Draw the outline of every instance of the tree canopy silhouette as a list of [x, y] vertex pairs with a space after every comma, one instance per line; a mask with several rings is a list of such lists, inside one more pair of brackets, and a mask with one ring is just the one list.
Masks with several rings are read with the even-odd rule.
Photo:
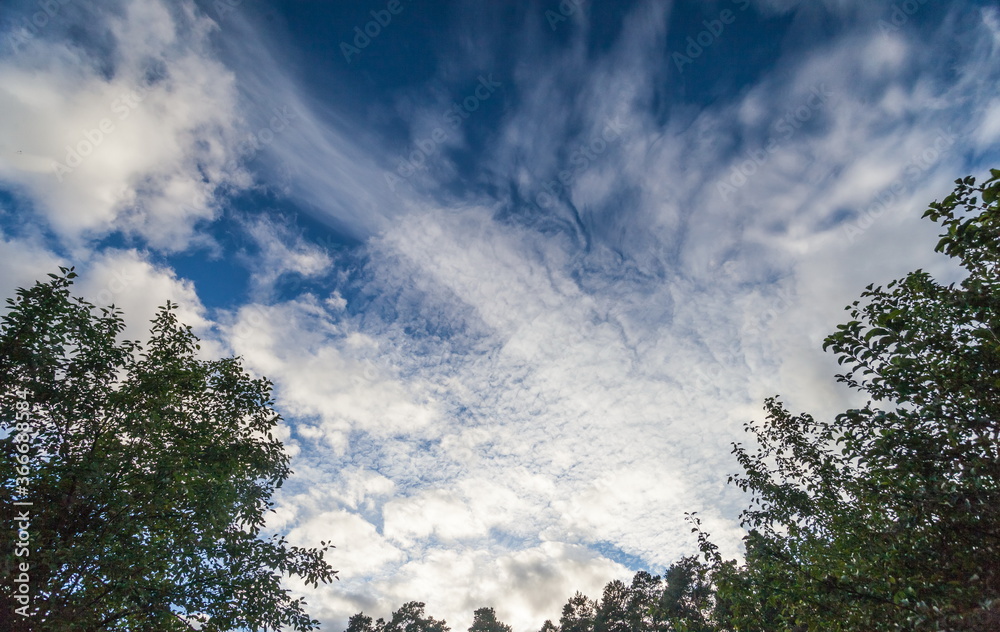
[[746, 425], [758, 447], [734, 446], [743, 473], [730, 479], [753, 496], [752, 504], [743, 514], [747, 551], [744, 565], [722, 561], [709, 539], [702, 537], [702, 550], [713, 564], [719, 599], [728, 609], [722, 629], [859, 631], [918, 630], [996, 630], [1000, 624], [1000, 392], [1000, 170], [991, 170], [991, 178], [978, 187], [973, 177], [956, 180], [956, 190], [923, 214], [945, 228], [936, 250], [956, 259], [966, 274], [962, 282], [945, 286], [920, 269], [884, 286], [870, 285], [848, 309], [851, 318], [824, 341], [846, 369], [836, 380], [868, 396], [868, 404], [825, 420], [790, 413], [777, 398], [767, 399], [765, 423]]
[[[194, 623], [205, 631], [312, 629], [318, 624], [280, 583], [283, 575], [297, 576], [314, 586], [337, 576], [322, 556], [330, 545], [310, 549], [291, 546], [282, 538], [261, 536], [272, 492], [290, 475], [289, 458], [272, 432], [280, 418], [272, 406], [270, 381], [250, 378], [236, 357], [209, 361], [197, 359], [198, 341], [189, 327], [181, 325], [170, 302], [157, 313], [146, 345], [118, 338], [125, 328], [121, 313], [113, 307], [101, 309], [69, 293], [75, 272], [64, 268], [61, 274], [17, 292], [0, 324], [0, 502], [4, 527], [0, 532], [0, 604], [11, 629], [52, 630], [191, 630]], [[19, 519], [20, 530], [7, 527]]]

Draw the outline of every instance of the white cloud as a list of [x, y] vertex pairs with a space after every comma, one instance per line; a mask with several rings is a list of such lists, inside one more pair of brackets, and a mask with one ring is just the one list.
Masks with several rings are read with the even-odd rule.
[[406, 210], [407, 198], [388, 187], [384, 165], [392, 155], [375, 140], [361, 131], [355, 118], [324, 103], [294, 81], [287, 69], [293, 62], [281, 53], [291, 43], [280, 39], [292, 35], [276, 33], [272, 24], [254, 23], [250, 11], [227, 14], [223, 33], [224, 57], [236, 73], [242, 98], [247, 102], [248, 118], [264, 128], [278, 111], [289, 121], [273, 134], [270, 142], [262, 143], [258, 163], [261, 178], [269, 185], [280, 190], [302, 207], [315, 211], [335, 228], [355, 237], [367, 237], [389, 225], [390, 221]]
[[13, 298], [17, 288], [30, 288], [36, 281], [47, 280], [49, 273], [57, 274], [60, 266], [69, 267], [69, 263], [46, 248], [39, 238], [16, 238], [4, 236], [0, 233], [0, 282], [0, 294], [4, 298]]
[[269, 376], [276, 384], [287, 414], [303, 420], [302, 434], [311, 437], [323, 436], [329, 448], [342, 455], [349, 448], [349, 433], [363, 431], [385, 438], [401, 433], [425, 432], [432, 436], [439, 432], [432, 423], [440, 417], [431, 389], [421, 383], [405, 384], [394, 378], [389, 369], [382, 368], [371, 361], [379, 355], [379, 342], [367, 335], [353, 330], [349, 322], [335, 322], [314, 297], [307, 295], [296, 301], [272, 305], [251, 304], [241, 307], [232, 321], [223, 325], [223, 330], [234, 352], [244, 357], [249, 367], [261, 374]]
[[[605, 583], [613, 578], [628, 579], [629, 571], [583, 547], [551, 542], [515, 551], [494, 551], [477, 548], [436, 548], [422, 552], [421, 556], [403, 565], [391, 576], [363, 586], [355, 580], [345, 580], [333, 589], [323, 591], [323, 599], [314, 601], [322, 611], [320, 616], [334, 626], [345, 627], [348, 617], [361, 602], [367, 615], [386, 618], [404, 602], [413, 600], [426, 602], [426, 613], [437, 618], [445, 618], [452, 630], [465, 630], [471, 625], [473, 609], [485, 606], [495, 607], [498, 618], [520, 631], [536, 630], [546, 618], [558, 618], [558, 612], [553, 612], [553, 604], [562, 604], [577, 591], [584, 591], [592, 597], [598, 597]], [[344, 599], [345, 593], [353, 598]]]
[[197, 13], [190, 1], [170, 6], [158, 0], [137, 0], [126, 3], [119, 15], [110, 5], [88, 18], [94, 31], [105, 27], [114, 54], [67, 43], [54, 22], [44, 33], [27, 41], [13, 54], [0, 58], [0, 107], [6, 114], [0, 122], [0, 137], [5, 138], [0, 155], [0, 180], [28, 195], [41, 216], [70, 244], [117, 229], [141, 235], [151, 246], [181, 250], [196, 238], [194, 224], [216, 216], [214, 195], [227, 186], [247, 184], [246, 176], [232, 163], [239, 127], [234, 76], [213, 57], [208, 39], [215, 24]]
[[160, 307], [169, 301], [178, 305], [176, 313], [181, 322], [192, 326], [196, 333], [204, 337], [202, 353], [207, 357], [216, 357], [222, 350], [211, 338], [210, 322], [206, 317], [205, 310], [191, 282], [178, 277], [172, 269], [152, 264], [145, 255], [135, 250], [121, 250], [107, 249], [72, 264], [48, 250], [36, 238], [0, 238], [3, 265], [0, 276], [4, 281], [0, 293], [4, 297], [13, 297], [17, 287], [29, 288], [37, 281], [47, 281], [50, 273], [59, 274], [59, 267], [74, 267], [78, 276], [71, 291], [74, 295], [83, 297], [99, 308], [114, 305], [121, 309], [126, 326], [123, 337], [135, 340], [148, 340], [150, 322]]
[[[252, 220], [246, 220], [243, 228], [259, 250], [252, 257], [244, 255], [248, 267], [251, 271], [254, 290], [258, 296], [268, 297], [273, 291], [275, 282], [284, 275], [293, 274], [306, 279], [318, 277], [330, 271], [333, 262], [329, 254], [320, 246], [307, 241], [289, 222], [260, 217]], [[327, 303], [331, 308], [338, 309], [339, 302], [332, 296]]]
[[976, 139], [978, 147], [983, 150], [1000, 143], [1000, 99], [995, 99], [984, 107], [982, 112], [981, 121], [978, 128], [972, 137]]
[[79, 293], [98, 306], [114, 305], [122, 309], [126, 316], [129, 331], [148, 329], [149, 323], [158, 309], [168, 301], [178, 304], [177, 316], [179, 320], [198, 330], [205, 330], [208, 326], [203, 307], [192, 282], [178, 278], [173, 270], [152, 264], [142, 253], [135, 250], [108, 250], [103, 251], [77, 266]]
[[413, 542], [413, 538], [425, 538], [434, 536], [446, 542], [466, 539], [476, 536], [483, 537], [489, 534], [487, 526], [483, 520], [488, 516], [473, 514], [462, 498], [457, 498], [442, 490], [429, 489], [420, 491], [416, 496], [392, 500], [383, 507], [383, 514], [385, 522], [384, 532], [390, 539], [399, 541], [405, 544]]
[[319, 512], [288, 533], [289, 541], [301, 542], [303, 546], [318, 546], [320, 541], [337, 541], [336, 549], [326, 557], [345, 578], [379, 575], [387, 565], [405, 560], [405, 554], [393, 545], [390, 540], [379, 534], [374, 526], [358, 515], [343, 510]]

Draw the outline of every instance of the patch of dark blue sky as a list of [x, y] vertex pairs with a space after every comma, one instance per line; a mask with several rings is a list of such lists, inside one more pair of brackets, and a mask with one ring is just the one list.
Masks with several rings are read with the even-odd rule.
[[733, 99], [769, 71], [782, 51], [784, 39], [792, 22], [791, 16], [764, 16], [757, 12], [747, 0], [723, 0], [708, 2], [681, 1], [675, 4], [671, 15], [663, 52], [662, 66], [665, 78], [653, 104], [659, 123], [666, 124], [672, 109], [680, 105], [708, 106], [721, 99]]
[[[34, 210], [33, 204], [16, 190], [4, 186], [0, 182], [0, 229], [7, 237], [22, 235], [29, 231], [44, 230], [47, 241], [53, 237], [46, 228], [27, 218], [31, 218]], [[18, 151], [17, 149], [5, 147], [5, 151]]]

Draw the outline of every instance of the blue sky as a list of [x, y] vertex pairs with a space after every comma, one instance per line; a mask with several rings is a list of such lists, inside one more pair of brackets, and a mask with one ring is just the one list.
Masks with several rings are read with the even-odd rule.
[[0, 277], [5, 296], [62, 265], [77, 265], [81, 295], [125, 309], [132, 337], [140, 336], [157, 306], [171, 299], [203, 338], [205, 355], [240, 354], [251, 372], [272, 378], [296, 475], [283, 488], [272, 524], [300, 546], [332, 539], [341, 582], [314, 592], [295, 584], [330, 630], [358, 610], [383, 617], [406, 600], [426, 601], [428, 612], [463, 630], [476, 607], [490, 605], [519, 632], [538, 629], [578, 589], [596, 597], [604, 583], [643, 568], [657, 572], [695, 547], [683, 513], [696, 510], [727, 554], [739, 555], [738, 515], [746, 499], [725, 483], [744, 420], [759, 419], [763, 398], [779, 392], [793, 409], [831, 415], [855, 401], [832, 381], [838, 366], [819, 346], [863, 287], [921, 267], [948, 281], [958, 272], [934, 250], [936, 228], [919, 218], [927, 203], [950, 192], [953, 179], [998, 166], [1000, 134], [1000, 12], [990, 1], [764, 0], [589, 2], [142, 0], [6, 1], [0, 22]]

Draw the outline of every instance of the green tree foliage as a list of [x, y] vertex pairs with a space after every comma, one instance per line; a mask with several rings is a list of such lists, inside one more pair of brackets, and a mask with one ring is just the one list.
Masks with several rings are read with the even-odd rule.
[[511, 626], [501, 622], [497, 618], [493, 607], [483, 607], [474, 611], [474, 621], [472, 625], [469, 629], [469, 632], [512, 632]]
[[664, 624], [659, 606], [663, 589], [662, 577], [652, 575], [645, 571], [640, 571], [635, 574], [629, 587], [628, 604], [628, 617], [629, 629], [633, 631], [654, 631], [664, 629]]
[[[69, 294], [74, 272], [64, 269], [63, 274], [18, 291], [0, 325], [0, 488], [3, 527], [0, 531], [0, 617], [13, 629], [65, 631], [130, 630], [189, 630], [195, 621], [206, 631], [243, 630], [314, 629], [317, 624], [281, 585], [282, 576], [298, 576], [314, 587], [337, 574], [323, 559], [324, 550], [289, 547], [283, 538], [260, 535], [272, 492], [290, 475], [289, 458], [271, 432], [280, 418], [272, 408], [270, 382], [249, 377], [236, 358], [207, 361], [196, 359], [197, 339], [177, 318], [169, 302], [156, 316], [147, 345], [118, 340], [125, 324], [115, 308], [100, 309]], [[26, 609], [11, 588], [27, 563], [31, 598]], [[10, 524], [22, 510], [30, 540], [25, 552]]]
[[593, 632], [594, 623], [596, 615], [596, 603], [578, 591], [563, 607], [559, 625], [561, 632]]
[[[372, 618], [362, 613], [358, 613], [349, 618], [348, 625], [345, 632], [375, 632], [375, 625]], [[384, 625], [384, 621], [380, 621], [380, 625]]]
[[[349, 620], [346, 632], [449, 632], [449, 628], [444, 620], [438, 620], [424, 614], [425, 603], [414, 601], [403, 604], [398, 610], [393, 612], [388, 622], [381, 618], [373, 621], [371, 617], [360, 613], [353, 615]], [[496, 622], [495, 615], [492, 620]]]
[[539, 632], [558, 632], [559, 627], [550, 620], [546, 619], [544, 622]]
[[392, 614], [391, 619], [383, 624], [381, 619], [376, 623], [376, 632], [449, 632], [449, 628], [444, 620], [438, 620], [429, 616], [425, 616], [424, 611], [425, 603], [412, 601], [405, 604]]
[[601, 599], [597, 607], [594, 622], [594, 632], [630, 632], [629, 611], [629, 587], [619, 580], [614, 580], [605, 586]]
[[745, 564], [723, 563], [706, 539], [701, 547], [711, 561], [729, 629], [856, 631], [907, 630], [1000, 630], [1000, 441], [1000, 171], [992, 170], [991, 179], [978, 187], [972, 177], [956, 181], [956, 190], [924, 214], [945, 229], [936, 250], [956, 259], [966, 274], [960, 284], [942, 285], [921, 269], [883, 287], [872, 285], [848, 309], [851, 317], [824, 344], [847, 370], [836, 379], [868, 396], [868, 404], [825, 421], [789, 413], [777, 398], [767, 399], [765, 423], [747, 425], [758, 446], [754, 451], [738, 444], [734, 451], [744, 473], [732, 479], [754, 498], [742, 521], [749, 529]]
[[637, 572], [629, 585], [617, 579], [606, 584], [600, 600], [594, 602], [578, 592], [564, 605], [559, 626], [546, 621], [541, 632], [699, 632], [714, 630], [711, 619], [715, 610], [715, 596], [710, 581], [710, 566], [701, 562], [695, 557], [685, 557], [670, 567], [663, 578], [644, 571]]
[[[644, 571], [637, 572], [630, 585], [615, 579], [605, 586], [601, 599], [595, 602], [580, 592], [574, 594], [563, 607], [558, 625], [547, 619], [538, 632], [700, 632], [714, 630], [709, 621], [714, 603], [708, 575], [711, 568], [694, 557], [685, 557], [666, 571], [667, 580]], [[448, 632], [445, 623], [423, 615], [424, 603], [410, 602], [394, 613], [389, 624], [380, 619], [373, 622], [371, 617], [360, 613], [350, 617], [346, 632]], [[510, 626], [498, 621], [493, 608], [484, 607], [476, 610], [470, 632], [511, 632]]]
[[664, 575], [664, 588], [658, 604], [658, 614], [661, 619], [669, 622], [669, 629], [681, 632], [707, 632], [713, 629], [709, 614], [712, 610], [714, 593], [708, 575], [710, 570], [694, 556], [683, 558], [669, 568]]

